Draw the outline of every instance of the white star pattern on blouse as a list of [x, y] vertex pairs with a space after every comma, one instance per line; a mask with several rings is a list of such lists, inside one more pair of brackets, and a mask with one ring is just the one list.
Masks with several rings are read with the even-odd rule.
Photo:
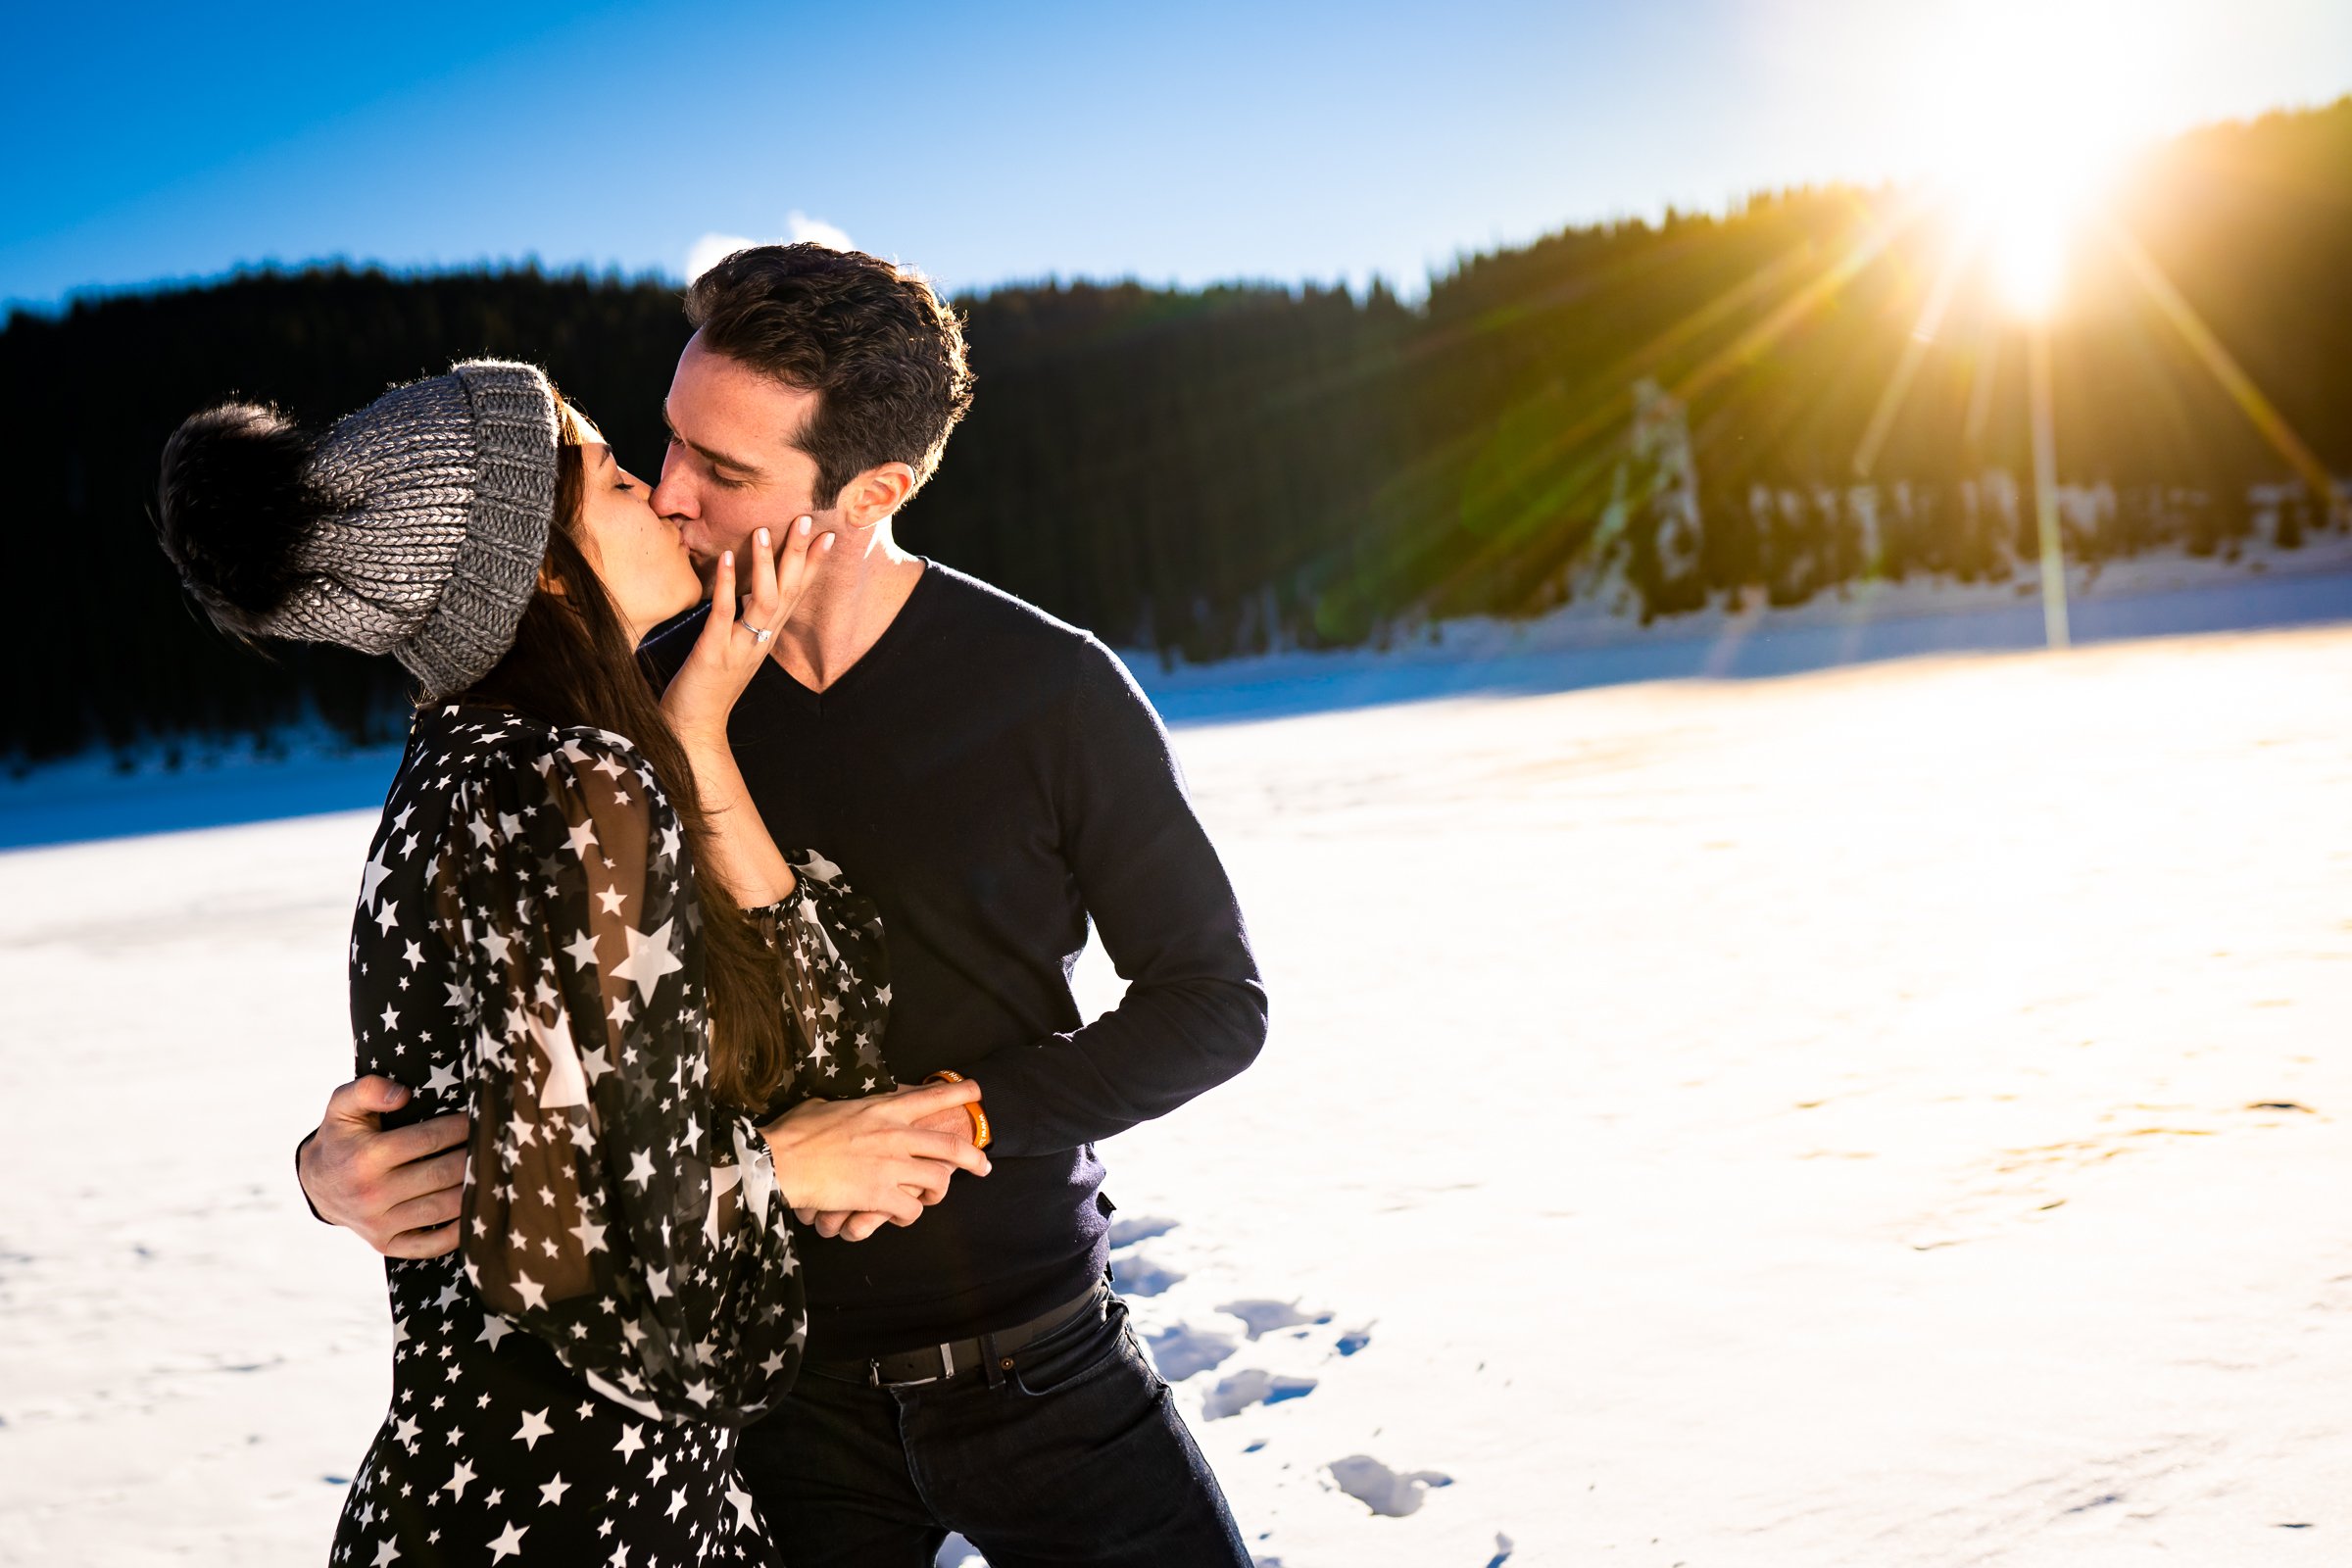
[[580, 1058], [573, 1043], [568, 1014], [558, 1010], [552, 1023], [542, 1023], [536, 1015], [529, 1016], [528, 1029], [548, 1063], [548, 1071], [536, 1102], [542, 1110], [587, 1104], [588, 1097], [587, 1083]]
[[639, 931], [635, 926], [623, 923], [618, 928], [627, 948], [627, 956], [610, 968], [611, 975], [635, 983], [641, 999], [649, 999], [662, 977], [678, 971], [684, 966], [671, 950], [673, 920], [666, 920], [650, 934]]
[[382, 862], [382, 847], [378, 847], [364, 870], [360, 905], [363, 909], [372, 910], [378, 889], [385, 878], [390, 875], [390, 868]]
[[576, 968], [592, 968], [599, 962], [594, 939], [584, 929], [563, 950], [571, 959]]

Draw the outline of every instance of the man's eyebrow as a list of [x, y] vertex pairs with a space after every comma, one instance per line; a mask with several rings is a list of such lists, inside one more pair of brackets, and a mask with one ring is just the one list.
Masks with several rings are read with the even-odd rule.
[[691, 448], [713, 466], [735, 469], [751, 477], [761, 477], [764, 473], [758, 466], [717, 452], [690, 439], [677, 429], [664, 404], [662, 412], [663, 422], [672, 437]]

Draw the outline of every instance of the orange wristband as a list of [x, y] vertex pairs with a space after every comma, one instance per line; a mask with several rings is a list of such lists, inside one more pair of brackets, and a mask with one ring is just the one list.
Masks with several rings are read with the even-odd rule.
[[[968, 1111], [972, 1122], [973, 1140], [976, 1148], [984, 1150], [989, 1147], [992, 1135], [988, 1119], [979, 1102], [975, 1101], [962, 1107]], [[945, 1070], [928, 1075], [924, 1083], [961, 1083], [966, 1081], [961, 1074], [951, 1070]]]

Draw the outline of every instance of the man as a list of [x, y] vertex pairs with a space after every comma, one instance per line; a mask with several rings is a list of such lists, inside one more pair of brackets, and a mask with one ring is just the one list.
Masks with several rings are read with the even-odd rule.
[[[970, 397], [959, 325], [921, 278], [860, 254], [798, 244], [738, 252], [694, 283], [687, 298], [694, 333], [664, 405], [672, 436], [655, 502], [703, 562], [811, 517], [835, 547], [735, 710], [729, 733], [757, 807], [779, 843], [817, 846], [882, 907], [893, 974], [887, 1040], [862, 1044], [879, 1082], [960, 1072], [983, 1091], [966, 1127], [995, 1162], [904, 1229], [870, 1215], [801, 1215], [810, 1320], [804, 1374], [789, 1405], [745, 1434], [743, 1476], [795, 1568], [927, 1564], [953, 1529], [1003, 1568], [1030, 1562], [1177, 1565], [1250, 1562], [1216, 1485], [1102, 1280], [1110, 1210], [1093, 1142], [1166, 1112], [1250, 1064], [1265, 1036], [1265, 997], [1226, 875], [1185, 799], [1156, 715], [1102, 644], [1012, 598], [897, 547], [892, 519], [931, 474]], [[383, 1079], [341, 1088], [297, 1161], [314, 1208], [397, 1256], [447, 1250], [461, 1138], [434, 1123], [378, 1131], [405, 1096]], [[1129, 988], [1118, 1008], [1083, 1028], [1067, 980], [1092, 919]], [[664, 675], [684, 657], [700, 617], [649, 647]]]

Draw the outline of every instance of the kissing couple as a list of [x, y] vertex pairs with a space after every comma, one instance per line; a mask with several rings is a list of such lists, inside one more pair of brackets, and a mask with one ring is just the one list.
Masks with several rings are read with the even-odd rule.
[[[164, 451], [158, 533], [192, 596], [224, 633], [389, 652], [415, 679], [416, 714], [364, 868], [348, 953], [355, 1069], [295, 1159], [312, 1209], [384, 1252], [394, 1333], [393, 1401], [349, 1493], [330, 1559], [340, 1564], [740, 1564], [925, 1568], [955, 1531], [995, 1565], [1248, 1565], [1227, 1502], [1111, 1292], [1101, 1139], [1169, 1111], [1250, 1064], [1265, 1038], [1266, 998], [1227, 875], [1186, 798], [1161, 724], [1120, 662], [1095, 638], [897, 543], [893, 518], [933, 475], [972, 391], [959, 321], [921, 275], [870, 256], [805, 244], [739, 251], [691, 284], [659, 482], [648, 487], [537, 367], [484, 359], [394, 390], [320, 433], [245, 402], [192, 415]], [[1114, 1010], [1083, 1021], [1068, 981], [1092, 921], [1128, 988]]]

